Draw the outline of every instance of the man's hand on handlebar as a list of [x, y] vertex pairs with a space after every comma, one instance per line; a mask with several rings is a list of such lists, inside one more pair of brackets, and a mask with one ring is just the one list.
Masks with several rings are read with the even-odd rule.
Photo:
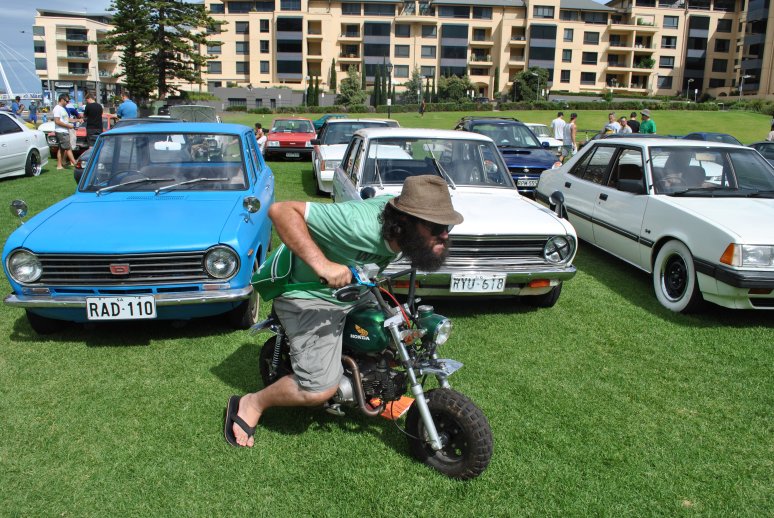
[[323, 270], [317, 272], [321, 280], [325, 281], [330, 288], [339, 288], [347, 285], [352, 282], [352, 273], [348, 266], [343, 265], [331, 262], [322, 269]]

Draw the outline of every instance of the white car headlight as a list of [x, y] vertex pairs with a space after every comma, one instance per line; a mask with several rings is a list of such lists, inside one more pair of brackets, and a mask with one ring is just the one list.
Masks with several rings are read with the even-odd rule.
[[732, 266], [747, 268], [770, 268], [774, 267], [774, 246], [770, 245], [742, 245], [731, 243], [725, 250], [719, 261], [724, 264]]
[[212, 249], [205, 254], [204, 266], [208, 274], [217, 279], [225, 279], [231, 277], [238, 269], [239, 265], [239, 261], [235, 252], [227, 247], [220, 246]]
[[307, 141], [305, 144], [305, 147], [309, 148], [313, 147], [313, 144], [312, 146], [311, 141]]
[[268, 147], [278, 147], [280, 146], [280, 142], [278, 141], [268, 141], [267, 144]]
[[335, 170], [339, 165], [341, 161], [339, 160], [322, 160], [321, 165], [323, 170]]
[[568, 262], [573, 256], [575, 244], [571, 236], [553, 236], [547, 240], [543, 250], [543, 255], [546, 261], [555, 264], [562, 264]]
[[38, 257], [34, 254], [26, 250], [18, 250], [13, 252], [7, 259], [8, 271], [12, 278], [17, 282], [23, 284], [27, 284], [35, 282], [42, 276], [42, 266]]
[[433, 339], [433, 341], [439, 346], [445, 343], [449, 339], [452, 328], [452, 324], [450, 320], [445, 319], [436, 327]]

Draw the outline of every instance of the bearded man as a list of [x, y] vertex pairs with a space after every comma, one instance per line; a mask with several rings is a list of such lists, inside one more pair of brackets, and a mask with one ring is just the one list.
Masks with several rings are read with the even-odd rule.
[[287, 292], [274, 300], [274, 310], [288, 335], [293, 373], [255, 393], [231, 397], [227, 407], [224, 434], [227, 441], [234, 446], [253, 447], [255, 429], [263, 411], [276, 406], [320, 406], [336, 394], [343, 371], [341, 362], [342, 334], [345, 318], [353, 303], [343, 303], [333, 298], [333, 291], [352, 282], [351, 265], [377, 264], [382, 270], [401, 253], [411, 260], [412, 266], [423, 271], [437, 271], [447, 257], [450, 242], [449, 233], [453, 226], [463, 221], [463, 216], [454, 210], [446, 182], [439, 176], [407, 177], [400, 195], [396, 197], [385, 196], [343, 203], [279, 202], [270, 206], [269, 215], [280, 238], [294, 254], [290, 283], [306, 283], [324, 280], [328, 287], [316, 290]]

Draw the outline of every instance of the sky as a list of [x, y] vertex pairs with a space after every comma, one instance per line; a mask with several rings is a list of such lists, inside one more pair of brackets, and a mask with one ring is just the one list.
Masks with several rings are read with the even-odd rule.
[[58, 0], [26, 0], [3, 0], [0, 12], [0, 60], [13, 90], [40, 92], [40, 82], [35, 73], [32, 32], [32, 28], [37, 9], [46, 9], [94, 14], [106, 12], [112, 2], [108, 0], [77, 0], [65, 2]]

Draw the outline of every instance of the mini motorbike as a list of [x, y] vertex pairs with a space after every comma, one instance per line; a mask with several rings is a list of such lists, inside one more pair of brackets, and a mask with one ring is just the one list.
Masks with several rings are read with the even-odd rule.
[[[469, 398], [451, 388], [448, 377], [463, 365], [459, 362], [438, 357], [438, 350], [449, 338], [452, 327], [450, 320], [436, 313], [431, 305], [419, 305], [411, 287], [406, 304], [400, 305], [389, 289], [394, 278], [410, 276], [409, 286], [414, 287], [416, 271], [411, 269], [376, 279], [378, 268], [373, 264], [360, 268], [352, 268], [354, 282], [333, 292], [338, 300], [355, 303], [346, 318], [343, 334], [342, 362], [345, 370], [335, 395], [326, 405], [326, 411], [343, 417], [345, 408], [356, 408], [366, 415], [373, 417], [381, 415], [393, 419], [398, 419], [392, 405], [404, 406], [410, 402], [403, 432], [407, 435], [412, 456], [449, 477], [462, 480], [476, 478], [488, 467], [493, 449], [493, 438], [487, 418]], [[281, 323], [272, 309], [270, 318], [251, 327], [253, 333], [268, 330], [276, 334], [263, 345], [260, 355], [260, 373], [265, 387], [291, 372], [288, 342]], [[425, 391], [424, 386], [428, 376], [436, 377], [439, 387]], [[414, 400], [405, 396], [409, 389]]]

